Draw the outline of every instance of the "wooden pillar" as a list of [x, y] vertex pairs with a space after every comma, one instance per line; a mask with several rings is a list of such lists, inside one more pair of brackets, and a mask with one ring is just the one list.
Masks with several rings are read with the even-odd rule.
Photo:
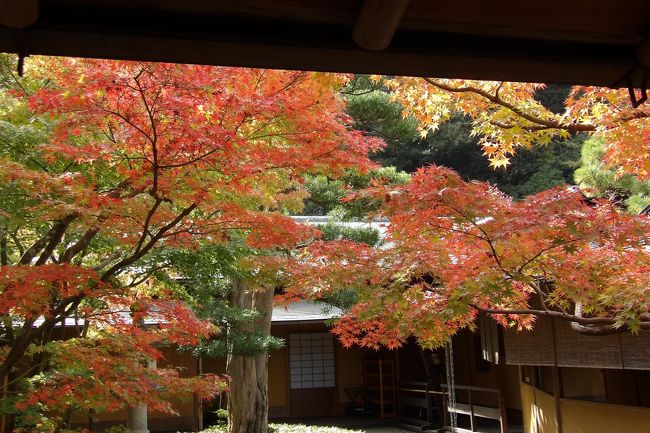
[[[194, 395], [195, 426], [195, 430], [199, 431], [203, 430], [203, 401], [201, 397], [197, 394]], [[203, 372], [202, 363], [202, 358], [200, 355], [197, 359], [196, 369], [197, 368], [196, 376], [201, 376]]]

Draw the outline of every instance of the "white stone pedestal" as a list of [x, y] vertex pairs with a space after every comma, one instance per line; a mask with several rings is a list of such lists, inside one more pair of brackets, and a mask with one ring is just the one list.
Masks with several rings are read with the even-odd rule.
[[148, 429], [147, 409], [147, 405], [141, 405], [128, 409], [127, 428], [129, 433], [151, 433]]
[[[148, 428], [148, 424], [147, 405], [140, 405], [128, 409], [127, 428], [129, 433], [150, 433]], [[147, 368], [156, 368], [157, 365], [156, 360], [147, 360]]]

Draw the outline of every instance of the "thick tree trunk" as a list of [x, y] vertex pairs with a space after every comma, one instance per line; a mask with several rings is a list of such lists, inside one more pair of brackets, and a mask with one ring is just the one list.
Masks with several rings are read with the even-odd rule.
[[[228, 433], [268, 433], [268, 371], [267, 352], [255, 356], [249, 357], [228, 355], [227, 371], [230, 378], [228, 409]], [[258, 289], [249, 287], [241, 281], [237, 281], [234, 285], [231, 298], [232, 306], [241, 308], [254, 309], [260, 312], [260, 316], [254, 325], [256, 330], [263, 331], [266, 335], [270, 335], [273, 295], [273, 289]]]

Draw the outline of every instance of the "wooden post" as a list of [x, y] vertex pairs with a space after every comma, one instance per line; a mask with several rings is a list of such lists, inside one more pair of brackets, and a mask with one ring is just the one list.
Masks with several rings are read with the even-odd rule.
[[381, 419], [384, 419], [384, 397], [383, 376], [382, 359], [380, 358], [378, 362], [379, 370], [379, 382], [380, 404], [380, 415]]
[[505, 400], [502, 393], [500, 392], [499, 391], [498, 397], [499, 401], [500, 417], [499, 421], [500, 425], [501, 433], [508, 433], [507, 412], [505, 404]]
[[467, 390], [468, 399], [469, 411], [470, 425], [470, 429], [473, 433], [475, 430], [475, 419], [473, 409], [473, 405], [472, 401], [471, 390]]
[[[3, 376], [2, 383], [2, 401], [6, 400], [8, 392], [8, 373], [7, 373]], [[3, 412], [2, 415], [0, 423], [0, 433], [4, 433], [6, 429], [6, 423], [7, 413]]]

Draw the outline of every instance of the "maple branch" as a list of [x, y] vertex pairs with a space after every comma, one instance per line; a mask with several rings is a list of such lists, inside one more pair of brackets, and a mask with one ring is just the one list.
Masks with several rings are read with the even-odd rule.
[[185, 166], [193, 164], [200, 161], [209, 156], [221, 150], [222, 150], [219, 146], [215, 146], [214, 148], [198, 156], [188, 160], [182, 162], [171, 164], [162, 164], [158, 166], [161, 169], [176, 168]]
[[[532, 315], [542, 317], [547, 317], [571, 322], [571, 327], [577, 332], [592, 335], [605, 335], [625, 331], [629, 329], [628, 325], [616, 326], [616, 319], [605, 317], [584, 317], [581, 313], [581, 307], [579, 310], [576, 303], [576, 314], [572, 314], [565, 312], [560, 312], [552, 310], [526, 309], [498, 309], [481, 307], [473, 303], [467, 305], [476, 310], [487, 314], [500, 315]], [[650, 321], [644, 320], [639, 325], [639, 329], [650, 329]]]
[[134, 123], [128, 118], [118, 111], [114, 111], [106, 108], [98, 104], [97, 108], [105, 113], [110, 114], [116, 116], [135, 129], [139, 132], [146, 138], [149, 140], [151, 139], [149, 135], [140, 127]]
[[114, 252], [107, 257], [105, 258], [96, 265], [91, 268], [91, 269], [95, 271], [99, 271], [103, 269], [107, 266], [113, 261], [119, 258], [120, 256], [119, 252]]
[[[570, 325], [573, 330], [579, 333], [591, 335], [606, 335], [611, 334], [617, 332], [617, 330], [611, 326], [586, 326], [579, 323], [575, 321], [571, 321]], [[576, 302], [574, 310], [576, 317], [583, 317], [583, 306], [582, 302]]]
[[304, 76], [305, 76], [306, 72], [302, 71], [299, 71], [294, 77], [293, 79], [288, 82], [285, 86], [273, 94], [277, 95], [282, 93], [291, 87], [292, 87], [297, 83], [298, 83], [300, 79]]
[[28, 160], [35, 164], [45, 172], [48, 173], [50, 172], [49, 169], [35, 158], [31, 156], [26, 152], [18, 148], [12, 143], [10, 141], [4, 140], [2, 142], [3, 146], [10, 147], [15, 151], [20, 154], [26, 156]]
[[14, 232], [10, 232], [9, 235], [15, 246], [18, 250], [19, 255], [22, 257], [25, 253], [25, 249], [20, 240], [18, 236], [18, 227]]
[[104, 282], [110, 279], [114, 275], [122, 271], [125, 267], [134, 263], [142, 257], [155, 246], [155, 245], [164, 235], [168, 231], [179, 223], [195, 209], [198, 207], [198, 203], [193, 203], [184, 209], [170, 222], [159, 229], [144, 246], [136, 250], [130, 255], [124, 258], [110, 268], [101, 276], [100, 280]]
[[552, 245], [546, 248], [541, 249], [535, 254], [518, 267], [516, 271], [517, 273], [521, 273], [529, 264], [533, 262], [545, 253], [558, 247], [563, 247], [572, 243], [580, 241], [582, 239], [573, 239], [566, 242]]
[[145, 281], [152, 275], [156, 272], [167, 268], [172, 264], [166, 263], [155, 267], [145, 272], [139, 274], [134, 277], [131, 282], [130, 281], [125, 287], [135, 287], [141, 284]]
[[[537, 132], [545, 130], [559, 129], [558, 128], [549, 126], [539, 125], [522, 125], [508, 124], [500, 122], [494, 120], [490, 120], [489, 123], [494, 126], [498, 127], [502, 129], [512, 129], [518, 127], [527, 131], [533, 132]], [[595, 127], [594, 130], [595, 132]]]
[[[215, 146], [214, 148], [189, 160], [173, 164], [166, 164], [158, 166], [162, 169], [182, 167], [183, 166], [190, 165], [196, 162], [200, 161], [213, 154], [223, 149], [219, 146]], [[234, 129], [231, 135], [232, 137], [236, 137], [239, 131], [249, 118], [249, 114], [245, 114], [241, 120], [238, 124]], [[224, 144], [232, 140], [228, 138]], [[212, 167], [216, 170], [216, 167]], [[217, 170], [221, 173], [221, 170]], [[224, 120], [222, 118], [221, 122]]]
[[251, 140], [256, 140], [264, 138], [282, 137], [306, 135], [324, 131], [324, 129], [311, 129], [313, 130], [299, 131], [283, 132], [271, 133], [254, 136], [247, 136], [246, 139]]
[[0, 266], [8, 266], [8, 229], [6, 223], [0, 223]]
[[48, 244], [46, 245], [37, 261], [36, 261], [35, 265], [38, 266], [45, 264], [48, 259], [52, 254], [57, 245], [60, 243], [69, 225], [73, 220], [77, 218], [77, 214], [71, 214], [58, 221], [54, 226], [54, 232], [53, 230]]
[[[153, 167], [153, 178], [152, 195], [157, 196], [159, 171], [158, 160], [158, 151], [157, 144], [158, 140], [157, 123], [155, 120], [153, 109], [147, 101], [145, 92], [142, 87], [139, 78], [144, 70], [143, 68], [134, 79], [136, 83], [150, 123], [152, 136], [148, 138], [152, 145]], [[155, 101], [160, 94], [162, 86], [159, 86], [158, 94], [154, 100]]]
[[[23, 265], [30, 264], [35, 257], [47, 246], [50, 246], [50, 251], [48, 255], [48, 258], [56, 245], [60, 240], [65, 232], [67, 225], [75, 218], [72, 216], [68, 216], [61, 220], [55, 222], [51, 228], [40, 238], [29, 247], [21, 257], [18, 264]], [[58, 241], [53, 241], [58, 238]], [[66, 219], [71, 218], [69, 221]]]
[[501, 81], [498, 86], [495, 92], [495, 98], [499, 98], [499, 95], [504, 83], [504, 81]]
[[478, 236], [478, 238], [486, 242], [491, 250], [492, 256], [500, 270], [508, 277], [512, 277], [511, 272], [506, 269], [502, 264], [501, 260], [496, 250], [496, 248], [491, 238], [488, 234], [474, 219], [467, 216], [460, 210], [452, 206], [447, 205], [448, 207], [456, 212], [463, 218], [468, 222], [475, 227], [482, 233], [484, 237]]
[[66, 249], [59, 259], [59, 263], [69, 263], [77, 254], [86, 249], [96, 234], [100, 231], [100, 227], [93, 227], [88, 229], [77, 242]]
[[503, 99], [499, 94], [500, 87], [494, 95], [482, 89], [470, 86], [456, 87], [445, 84], [430, 78], [424, 77], [423, 79], [428, 83], [442, 90], [453, 93], [473, 93], [482, 97], [493, 103], [506, 108], [518, 116], [532, 123], [543, 126], [543, 129], [559, 129], [574, 133], [579, 132], [592, 132], [596, 130], [596, 126], [589, 124], [575, 124], [577, 123], [566, 124], [556, 120], [548, 119], [536, 116], [521, 109], [515, 105]]
[[35, 318], [25, 320], [21, 329], [19, 336], [11, 346], [10, 350], [0, 365], [0, 377], [2, 377], [14, 368], [18, 362], [22, 358], [29, 347], [33, 342], [47, 335], [56, 324], [64, 319], [69, 313], [77, 308], [85, 296], [81, 293], [61, 300], [52, 310], [50, 315], [44, 318], [43, 322], [38, 328], [34, 327]]
[[153, 216], [162, 202], [162, 198], [156, 198], [154, 204], [150, 209], [147, 214], [144, 222], [141, 236], [136, 245], [136, 251], [139, 251], [143, 244], [147, 236], [151, 236], [149, 229], [150, 223]]

